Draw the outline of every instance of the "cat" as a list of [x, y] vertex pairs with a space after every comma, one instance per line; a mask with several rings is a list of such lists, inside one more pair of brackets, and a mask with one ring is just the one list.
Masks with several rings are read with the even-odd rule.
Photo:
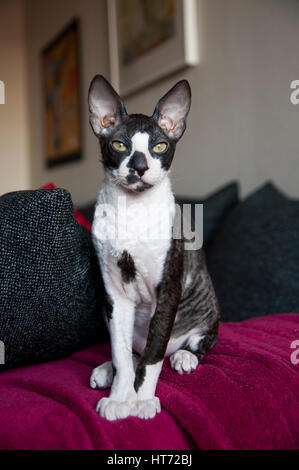
[[[103, 313], [110, 333], [112, 360], [101, 365], [93, 370], [90, 381], [91, 388], [111, 388], [110, 396], [102, 398], [97, 404], [97, 412], [106, 419], [112, 420], [135, 416], [145, 419], [154, 417], [161, 409], [159, 398], [154, 395], [164, 358], [169, 356], [171, 367], [180, 374], [193, 372], [205, 354], [216, 344], [220, 315], [217, 299], [206, 266], [203, 250], [185, 250], [183, 240], [174, 238], [167, 229], [160, 238], [147, 239], [133, 236], [138, 231], [144, 235], [145, 227], [155, 229], [159, 221], [159, 210], [155, 210], [149, 215], [148, 208], [165, 206], [167, 211], [162, 218], [168, 218], [172, 229], [175, 213], [175, 204], [169, 177], [169, 172], [177, 143], [184, 133], [191, 102], [191, 90], [187, 80], [180, 81], [160, 99], [151, 118], [142, 114], [127, 114], [125, 107], [118, 94], [103, 76], [97, 75], [91, 82], [88, 95], [91, 126], [100, 143], [105, 176], [97, 201], [92, 228], [92, 237], [99, 261], [106, 291], [106, 300]], [[121, 220], [129, 230], [129, 235], [119, 236]], [[115, 231], [116, 220], [119, 225]]]

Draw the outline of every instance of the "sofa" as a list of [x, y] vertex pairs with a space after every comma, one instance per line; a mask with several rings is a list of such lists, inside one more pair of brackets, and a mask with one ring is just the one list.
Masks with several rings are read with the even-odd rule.
[[290, 450], [299, 448], [299, 248], [299, 203], [289, 198], [271, 183], [264, 184], [244, 200], [240, 200], [237, 183], [233, 182], [203, 199], [178, 198], [178, 204], [202, 203], [204, 208], [204, 245], [208, 265], [220, 304], [222, 315], [218, 344], [205, 357], [194, 373], [181, 376], [171, 370], [168, 358], [164, 362], [157, 389], [162, 407], [161, 414], [147, 421], [132, 417], [114, 422], [105, 421], [95, 412], [96, 402], [110, 390], [92, 390], [88, 385], [92, 369], [111, 357], [109, 337], [99, 312], [103, 301], [103, 287], [89, 232], [95, 204], [74, 210], [70, 195], [66, 190], [48, 186], [44, 189], [11, 193], [0, 198], [0, 233], [1, 237], [0, 280], [0, 340], [5, 344], [5, 361], [0, 367], [0, 450], [247, 450]]

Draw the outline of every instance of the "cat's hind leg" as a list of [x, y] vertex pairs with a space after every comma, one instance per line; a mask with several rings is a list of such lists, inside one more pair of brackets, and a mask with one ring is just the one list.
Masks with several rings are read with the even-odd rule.
[[193, 372], [196, 368], [199, 362], [198, 359], [195, 354], [187, 350], [181, 349], [179, 349], [169, 357], [171, 368], [180, 374], [188, 373]]
[[180, 374], [189, 373], [194, 371], [205, 355], [208, 351], [214, 347], [217, 342], [218, 323], [215, 328], [208, 334], [204, 336], [200, 336], [199, 334], [192, 334], [183, 344], [177, 351], [170, 355], [170, 364], [173, 370], [177, 371]]
[[112, 361], [108, 361], [93, 369], [92, 374], [90, 378], [90, 387], [94, 389], [98, 388], [99, 389], [103, 389], [108, 388], [112, 385], [114, 373], [113, 370], [113, 366]]
[[[112, 361], [108, 361], [93, 369], [90, 379], [90, 387], [93, 389], [103, 389], [111, 387], [115, 371], [113, 367]], [[134, 369], [136, 370], [137, 357], [133, 354], [133, 359]]]

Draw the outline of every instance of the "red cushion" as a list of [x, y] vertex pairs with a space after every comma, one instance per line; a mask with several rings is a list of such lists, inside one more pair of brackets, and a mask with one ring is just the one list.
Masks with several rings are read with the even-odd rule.
[[[90, 231], [91, 231], [91, 225], [88, 220], [84, 217], [84, 215], [79, 212], [75, 207], [74, 212], [74, 216], [80, 225], [84, 226], [84, 227]], [[40, 188], [41, 189], [55, 189], [56, 187], [57, 186], [53, 183], [49, 183]]]
[[207, 449], [299, 449], [299, 364], [291, 360], [291, 344], [299, 338], [299, 314], [286, 314], [269, 316], [240, 323], [227, 323], [221, 325], [218, 345], [205, 357], [201, 366], [193, 374], [181, 376], [170, 369], [169, 360], [165, 361], [157, 389], [162, 405], [162, 412], [154, 419], [145, 421], [133, 418], [110, 423], [96, 414], [95, 407], [100, 397], [108, 395], [108, 391], [95, 391], [89, 388], [89, 377], [94, 367], [110, 358], [110, 345], [97, 346], [74, 354], [68, 359], [8, 371], [0, 373], [0, 449], [156, 449], [160, 450], [198, 448]]

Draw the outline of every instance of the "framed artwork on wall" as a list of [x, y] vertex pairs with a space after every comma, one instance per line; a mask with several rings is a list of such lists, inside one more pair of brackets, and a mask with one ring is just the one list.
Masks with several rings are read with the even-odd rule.
[[49, 167], [80, 159], [82, 155], [81, 140], [80, 92], [79, 47], [79, 24], [77, 20], [74, 20], [48, 45], [43, 49], [41, 54], [42, 66], [42, 83], [43, 89], [45, 142], [46, 164]]
[[122, 96], [126, 96], [160, 79], [185, 67], [197, 65], [199, 61], [197, 15], [197, 0], [107, 0], [109, 35], [110, 63], [110, 77], [113, 85]]

